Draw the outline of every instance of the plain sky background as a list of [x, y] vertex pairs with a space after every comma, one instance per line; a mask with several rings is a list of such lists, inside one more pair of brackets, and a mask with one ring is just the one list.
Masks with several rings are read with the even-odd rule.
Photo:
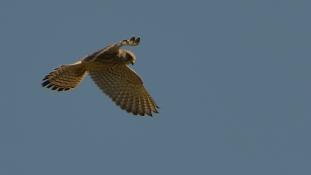
[[[154, 1], [138, 0], [129, 1], [99, 0], [26, 0], [0, 0], [0, 9], [1, 90], [0, 106], [0, 175], [101, 175], [105, 174], [114, 175], [128, 174], [132, 175], [181, 175], [198, 174], [225, 175], [229, 174], [246, 175], [311, 175], [311, 106], [311, 9], [311, 0], [232, 0], [178, 1], [158, 0]], [[95, 85], [88, 76], [78, 88], [67, 93], [57, 93], [41, 87], [41, 79], [52, 70], [62, 64], [72, 63], [80, 58], [109, 44], [133, 36], [141, 36], [141, 46], [129, 49], [136, 53], [137, 62], [134, 68], [144, 79], [145, 85], [160, 106], [160, 113], [153, 118], [136, 117], [126, 113], [114, 105]]]

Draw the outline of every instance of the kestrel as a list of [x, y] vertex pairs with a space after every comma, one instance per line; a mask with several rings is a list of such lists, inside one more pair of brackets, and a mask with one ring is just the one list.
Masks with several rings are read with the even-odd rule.
[[152, 116], [152, 113], [158, 113], [158, 108], [159, 108], [153, 99], [149, 94], [143, 84], [143, 81], [135, 71], [129, 67], [129, 64], [134, 64], [136, 60], [135, 56], [131, 51], [120, 48], [123, 46], [137, 46], [140, 41], [140, 37], [132, 37], [132, 38], [115, 43], [84, 57], [80, 61], [70, 64], [62, 65], [44, 77], [42, 85], [44, 87], [59, 91], [66, 91], [75, 88], [87, 74], [89, 74], [98, 87], [107, 95], [122, 109], [130, 113], [143, 116], [146, 115]]

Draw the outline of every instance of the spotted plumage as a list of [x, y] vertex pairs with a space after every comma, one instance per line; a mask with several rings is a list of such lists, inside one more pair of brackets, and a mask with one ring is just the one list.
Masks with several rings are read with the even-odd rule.
[[152, 116], [152, 113], [158, 113], [158, 106], [145, 88], [142, 80], [135, 71], [128, 66], [130, 64], [134, 64], [136, 60], [135, 56], [131, 51], [120, 48], [123, 46], [136, 46], [140, 43], [140, 38], [133, 37], [129, 39], [121, 41], [99, 50], [83, 58], [79, 61], [73, 64], [63, 65], [51, 72], [43, 78], [42, 86], [58, 91], [66, 91], [77, 87], [85, 75], [89, 74], [97, 86], [107, 95], [122, 109], [130, 113], [143, 116], [146, 115]]

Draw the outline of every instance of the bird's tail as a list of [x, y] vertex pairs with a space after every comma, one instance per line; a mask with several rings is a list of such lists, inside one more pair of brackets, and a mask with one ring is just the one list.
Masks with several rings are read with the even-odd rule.
[[77, 62], [73, 64], [63, 65], [57, 68], [53, 71], [51, 72], [43, 78], [42, 86], [45, 87], [49, 88], [53, 90], [62, 91], [66, 91], [75, 88], [80, 82], [84, 77], [86, 73], [86, 69], [84, 64], [80, 61]]

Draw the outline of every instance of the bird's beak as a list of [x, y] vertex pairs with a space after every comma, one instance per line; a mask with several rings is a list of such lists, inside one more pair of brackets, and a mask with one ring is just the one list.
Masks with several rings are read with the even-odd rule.
[[135, 60], [134, 59], [129, 62], [133, 65], [135, 64]]

